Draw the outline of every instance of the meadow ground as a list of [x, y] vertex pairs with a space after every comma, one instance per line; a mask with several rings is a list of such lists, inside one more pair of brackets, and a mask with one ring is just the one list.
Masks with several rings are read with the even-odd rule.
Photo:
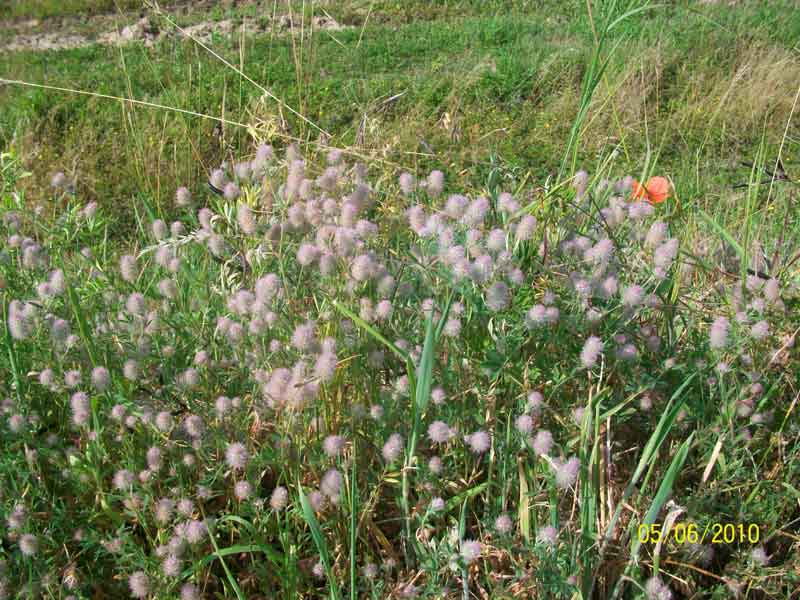
[[[564, 3], [545, 0], [259, 2], [141, 7], [137, 2], [13, 1], [0, 4], [7, 39], [32, 26], [94, 38], [147, 16], [154, 42], [0, 53], [3, 353], [0, 357], [4, 450], [0, 458], [2, 532], [0, 597], [477, 598], [787, 598], [800, 593], [800, 445], [796, 340], [800, 249], [797, 184], [800, 13], [793, 2]], [[179, 29], [223, 20], [229, 24], [201, 40], [187, 38]]]

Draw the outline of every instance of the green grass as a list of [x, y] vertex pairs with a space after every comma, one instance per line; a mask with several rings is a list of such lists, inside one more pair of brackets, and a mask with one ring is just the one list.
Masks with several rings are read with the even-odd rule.
[[117, 12], [121, 10], [130, 10], [142, 7], [142, 0], [1, 0], [0, 5], [0, 19], [11, 18], [30, 18], [43, 19], [55, 17], [90, 15]]
[[[199, 456], [206, 469], [164, 475], [190, 491], [199, 480], [216, 488], [220, 498], [203, 505], [218, 518], [204, 551], [197, 548], [182, 575], [230, 597], [254, 593], [379, 599], [421, 574], [422, 597], [436, 597], [445, 585], [466, 599], [478, 584], [489, 598], [523, 597], [527, 588], [552, 597], [636, 597], [644, 579], [657, 573], [683, 595], [725, 598], [736, 579], [757, 598], [785, 597], [797, 582], [797, 480], [800, 474], [794, 350], [784, 354], [787, 365], [772, 364], [773, 347], [796, 328], [800, 220], [794, 184], [758, 185], [759, 170], [780, 156], [795, 177], [800, 139], [794, 105], [800, 79], [800, 16], [791, 2], [701, 5], [682, 1], [655, 5], [620, 22], [599, 50], [584, 6], [545, 1], [364, 1], [318, 5], [350, 28], [304, 38], [266, 35], [246, 40], [216, 38], [214, 49], [285, 104], [281, 105], [191, 41], [166, 41], [153, 48], [135, 46], [3, 55], [0, 76], [160, 105], [148, 108], [117, 99], [11, 85], [0, 87], [0, 144], [20, 156], [2, 155], [2, 212], [19, 211], [25, 228], [73, 278], [64, 299], [43, 300], [53, 313], [70, 319], [84, 352], [54, 354], [44, 324], [38, 338], [14, 340], [4, 324], [0, 387], [22, 407], [42, 409], [46, 424], [68, 435], [69, 401], [36, 382], [39, 370], [57, 360], [56, 370], [109, 364], [117, 387], [90, 405], [99, 437], [82, 456], [46, 450], [49, 490], [19, 452], [0, 453], [0, 476], [14, 495], [35, 507], [56, 506], [49, 521], [31, 520], [47, 548], [40, 563], [21, 558], [12, 539], [8, 552], [20, 583], [65, 561], [58, 536], [70, 537], [75, 520], [90, 522], [96, 572], [118, 576], [113, 582], [88, 579], [87, 587], [123, 594], [126, 576], [139, 567], [160, 573], [147, 536], [159, 529], [148, 514], [124, 513], [106, 478], [165, 436], [146, 429], [117, 445], [105, 401], [122, 402], [135, 411], [142, 391], [160, 407], [210, 413], [208, 398], [237, 394], [253, 411], [214, 427]], [[368, 216], [382, 227], [373, 247], [414, 290], [395, 298], [399, 312], [391, 324], [365, 322], [343, 276], [326, 279], [293, 259], [306, 231], [289, 231], [271, 250], [236, 224], [236, 205], [202, 191], [209, 170], [252, 151], [254, 137], [282, 146], [294, 138], [316, 147], [320, 131], [368, 165], [379, 202]], [[447, 192], [483, 193], [495, 202], [500, 191], [512, 190], [540, 223], [535, 242], [515, 245], [513, 256], [530, 276], [507, 311], [490, 312], [478, 287], [453, 283], [440, 263], [411, 259], [400, 209], [413, 200], [399, 195], [394, 182], [400, 168], [424, 174], [433, 167], [447, 172]], [[600, 325], [590, 325], [564, 274], [589, 268], [556, 248], [572, 234], [606, 235], [590, 217], [611, 195], [600, 180], [644, 172], [668, 175], [676, 195], [656, 210], [680, 244], [680, 264], [662, 281], [653, 277], [634, 224], [621, 225], [618, 279], [652, 288], [664, 305], [631, 318], [615, 298], [597, 302], [609, 313]], [[270, 413], [276, 424], [261, 419], [260, 388], [239, 365], [290, 366], [296, 352], [278, 356], [253, 335], [239, 347], [215, 332], [215, 317], [229, 312], [228, 296], [270, 269], [286, 277], [287, 296], [273, 334], [288, 341], [296, 324], [314, 317], [322, 335], [338, 338], [341, 364], [313, 409]], [[255, 260], [255, 272], [238, 272], [196, 240], [181, 246], [183, 265], [174, 275], [150, 262], [138, 285], [166, 320], [149, 355], [135, 327], [100, 330], [96, 324], [127, 310], [124, 299], [135, 288], [117, 277], [117, 253], [150, 244], [149, 222], [176, 215], [171, 198], [182, 183], [219, 213], [215, 231]], [[726, 351], [708, 348], [708, 327], [718, 314], [735, 315], [731, 286], [746, 276], [756, 239], [780, 259], [772, 271], [784, 285], [786, 310], [767, 310], [775, 339], [758, 343], [743, 325]], [[657, 546], [637, 540], [638, 525], [660, 523], [673, 510], [695, 524], [728, 523], [757, 524], [772, 560], [768, 567], [754, 566], [747, 543], [720, 545], [709, 564], [695, 562], [679, 543]], [[543, 423], [556, 434], [559, 454], [580, 458], [579, 489], [558, 490], [549, 457], [537, 457], [513, 426], [532, 388], [547, 393]], [[12, 299], [29, 298], [46, 274], [16, 267], [19, 251], [7, 250], [0, 261], [4, 322]], [[291, 489], [291, 508], [282, 514], [232, 499], [230, 483], [249, 477], [264, 500], [278, 484]], [[195, 392], [171, 384], [201, 348], [230, 359]], [[643, 324], [657, 330], [663, 346], [632, 365], [613, 357], [614, 336], [644, 337]], [[551, 330], [528, 330], [523, 317], [546, 289], [556, 290], [563, 319]], [[308, 498], [331, 464], [346, 474], [339, 506], [317, 513]], [[101, 216], [82, 222], [69, 194], [54, 194], [48, 182], [56, 169], [77, 176], [78, 201], [98, 200]], [[234, 476], [221, 466], [225, 446], [235, 437], [252, 446], [251, 468]], [[157, 394], [119, 376], [122, 359], [141, 354], [159, 379], [144, 377]], [[589, 370], [575, 367], [584, 338], [597, 332], [606, 342], [606, 361]], [[425, 427], [439, 417], [457, 423], [458, 437], [448, 448], [432, 447]], [[766, 387], [752, 411], [773, 422], [765, 427], [738, 413], [756, 371]], [[469, 537], [488, 540], [492, 550], [471, 567], [453, 555]], [[462, 435], [485, 427], [493, 432], [491, 452], [476, 458], [461, 442]], [[580, 206], [566, 179], [579, 167], [590, 170], [592, 201]], [[72, 14], [86, 5], [19, 4], [19, 15]], [[322, 435], [349, 435], [348, 450], [334, 459], [318, 451]], [[519, 538], [504, 538], [491, 529], [498, 513], [518, 514]], [[455, 340], [441, 334], [456, 295], [465, 334]], [[406, 449], [394, 465], [381, 456], [381, 444], [399, 430]], [[361, 576], [361, 567], [394, 555], [402, 559], [373, 582]], [[171, 302], [156, 297], [155, 281], [164, 276], [176, 279], [182, 292]], [[213, 9], [213, 18], [259, 17], [268, 6]], [[130, 542], [122, 561], [101, 550], [98, 541], [119, 535]], [[557, 553], [535, 541], [548, 524], [561, 530]], [[441, 451], [451, 468], [442, 478], [429, 473], [426, 458]], [[376, 403], [387, 406], [386, 424], [355, 417]], [[101, 275], [92, 279], [78, 248], [92, 246]], [[434, 493], [447, 497], [444, 518], [424, 507]], [[389, 367], [372, 370], [363, 358], [383, 348]], [[425, 317], [419, 301], [435, 296], [443, 317]], [[173, 492], [157, 481], [142, 487], [149, 501]], [[449, 389], [444, 407], [429, 403], [432, 385]], [[10, 438], [16, 448], [38, 440], [39, 431]], [[618, 15], [592, 12], [594, 27], [601, 29]], [[385, 391], [406, 375], [409, 396]], [[418, 343], [418, 366], [398, 341]], [[506, 227], [511, 218], [491, 213], [491, 227]], [[288, 207], [276, 196], [268, 214], [278, 216]], [[281, 182], [286, 170], [275, 167], [267, 180]], [[190, 228], [197, 224], [193, 213], [177, 215]], [[57, 477], [55, 466], [86, 478]], [[282, 436], [296, 436], [297, 447], [277, 443]], [[66, 203], [70, 218], [51, 223]], [[212, 132], [219, 119], [226, 122], [220, 139]], [[733, 369], [723, 376], [714, 369], [723, 361]], [[309, 576], [318, 560], [325, 578]], [[257, 183], [249, 201], [263, 199]], [[176, 581], [158, 582], [174, 594]], [[128, 517], [131, 531], [117, 528]]]
[[[498, 16], [505, 4], [430, 4], [430, 20], [405, 24], [389, 2], [386, 26], [371, 18], [365, 28], [319, 33], [302, 47], [286, 38], [268, 36], [248, 41], [240, 48], [237, 40], [217, 40], [215, 48], [248, 75], [332, 135], [335, 144], [376, 155], [402, 167], [469, 169], [472, 185], [479, 185], [487, 176], [493, 156], [503, 166], [503, 176], [521, 180], [527, 173], [540, 182], [557, 169], [577, 106], [583, 66], [593, 49], [587, 20], [554, 5], [512, 3], [510, 14]], [[791, 48], [800, 34], [800, 15], [783, 3], [691, 8], [685, 4], [656, 7], [625, 22], [613, 35], [621, 42], [595, 95], [578, 151], [578, 164], [589, 167], [609, 148], [619, 144], [622, 169], [638, 170], [648, 147], [658, 152], [659, 168], [697, 196], [745, 175], [734, 170], [739, 159], [752, 157], [763, 136], [772, 153], [784, 136], [800, 63]], [[81, 191], [100, 200], [146, 193], [162, 204], [171, 197], [176, 182], [194, 183], [226, 155], [212, 134], [213, 121], [60, 92], [5, 86], [0, 91], [6, 109], [0, 116], [0, 146], [13, 144], [40, 181], [53, 170], [78, 170]], [[260, 98], [260, 91], [191, 41], [164, 43], [153, 49], [96, 47], [45, 54], [11, 53], [0, 67], [2, 77], [134, 98], [245, 123], [255, 118], [265, 121], [264, 131], [315, 140], [317, 132], [283, 110], [288, 130], [278, 131], [277, 104]], [[224, 142], [236, 151], [250, 144], [247, 131], [228, 125]], [[798, 128], [792, 122], [782, 155], [790, 166], [798, 149]], [[765, 84], [775, 92], [765, 96], [760, 91]], [[469, 16], [454, 16], [466, 5]]]

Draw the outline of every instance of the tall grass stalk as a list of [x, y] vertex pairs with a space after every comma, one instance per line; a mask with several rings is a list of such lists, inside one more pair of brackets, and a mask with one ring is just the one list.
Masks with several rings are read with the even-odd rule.
[[[616, 27], [631, 17], [652, 8], [649, 0], [633, 0], [621, 7], [619, 0], [610, 0], [606, 2], [600, 2], [600, 9], [595, 18], [591, 0], [587, 0], [587, 14], [594, 33], [594, 49], [582, 81], [578, 111], [575, 117], [564, 149], [564, 153], [558, 173], [557, 182], [561, 182], [568, 173], [574, 173], [577, 168], [578, 151], [584, 123], [588, 115], [594, 94], [601, 81], [614, 53], [621, 43], [621, 39], [612, 42], [611, 35]], [[607, 50], [608, 43], [614, 44]]]

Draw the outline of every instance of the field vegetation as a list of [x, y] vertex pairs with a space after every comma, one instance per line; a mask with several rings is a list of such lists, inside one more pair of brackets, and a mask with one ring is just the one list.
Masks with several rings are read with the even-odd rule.
[[[791, 2], [698, 3], [494, 1], [259, 3], [205, 7], [43, 1], [9, 4], [7, 27], [34, 17], [49, 27], [94, 13], [123, 24], [143, 12], [167, 35], [156, 42], [0, 54], [0, 297], [2, 308], [0, 367], [0, 598], [443, 598], [790, 598], [800, 593], [800, 438], [796, 344], [800, 248], [797, 182], [800, 15]], [[204, 40], [184, 33], [201, 20], [231, 21], [235, 25]], [[239, 26], [260, 22], [255, 37]]]

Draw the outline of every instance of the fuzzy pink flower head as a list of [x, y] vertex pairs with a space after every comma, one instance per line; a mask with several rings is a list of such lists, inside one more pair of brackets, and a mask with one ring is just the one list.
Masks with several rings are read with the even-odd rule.
[[581, 362], [584, 368], [589, 369], [594, 367], [603, 350], [603, 342], [597, 336], [590, 336], [586, 341], [580, 355]]
[[399, 177], [399, 185], [403, 194], [406, 195], [410, 195], [415, 190], [416, 186], [416, 181], [413, 175], [407, 172], [403, 172]]
[[428, 436], [432, 443], [437, 444], [445, 444], [452, 438], [454, 434], [450, 427], [444, 422], [438, 420], [431, 423], [428, 428]]
[[225, 460], [229, 467], [234, 470], [243, 470], [246, 466], [249, 459], [249, 454], [244, 444], [236, 442], [228, 445], [225, 452]]
[[201, 594], [199, 588], [195, 585], [191, 583], [186, 583], [181, 587], [180, 592], [180, 600], [201, 600]]
[[515, 420], [515, 429], [522, 434], [526, 435], [531, 433], [533, 429], [533, 418], [529, 415], [523, 414], [518, 416]]
[[282, 486], [274, 488], [270, 498], [270, 507], [276, 511], [281, 511], [287, 507], [289, 500], [289, 495], [287, 489]]
[[25, 534], [20, 537], [19, 542], [20, 551], [21, 551], [23, 555], [30, 557], [35, 555], [38, 551], [39, 547], [39, 542], [36, 536], [32, 534]]
[[506, 514], [500, 514], [496, 519], [494, 523], [494, 527], [496, 531], [502, 535], [507, 535], [513, 530], [514, 526], [512, 519]]
[[564, 489], [571, 487], [577, 479], [580, 468], [580, 460], [576, 457], [572, 457], [564, 463], [554, 461], [554, 466], [556, 467], [555, 478], [557, 487]]
[[673, 594], [667, 585], [658, 577], [650, 577], [645, 584], [645, 593], [648, 600], [672, 600]]
[[536, 455], [539, 456], [549, 454], [553, 446], [554, 442], [553, 437], [550, 431], [542, 429], [538, 431], [533, 440], [532, 446]]
[[730, 326], [729, 320], [725, 317], [718, 317], [712, 324], [709, 331], [709, 341], [712, 349], [720, 349], [726, 346], [728, 342], [728, 334]]
[[486, 303], [489, 309], [494, 312], [504, 311], [508, 307], [511, 299], [510, 295], [510, 291], [507, 285], [503, 282], [496, 282], [486, 291]]
[[502, 192], [498, 197], [497, 204], [498, 210], [502, 213], [512, 215], [519, 210], [519, 205], [510, 193], [506, 192]]
[[320, 489], [324, 495], [331, 499], [338, 498], [341, 492], [343, 481], [342, 474], [336, 469], [329, 469], [323, 476], [320, 485]]
[[129, 577], [128, 582], [132, 597], [139, 599], [147, 598], [150, 592], [150, 581], [146, 574], [142, 571], [136, 571]]
[[252, 487], [250, 483], [246, 480], [242, 480], [237, 482], [234, 486], [234, 496], [241, 502], [245, 501], [251, 496], [252, 492]]
[[491, 446], [491, 437], [489, 433], [483, 430], [482, 429], [465, 436], [464, 440], [474, 454], [482, 454], [489, 450]]
[[397, 433], [394, 434], [390, 435], [387, 441], [382, 448], [382, 454], [386, 463], [391, 463], [397, 460], [403, 452], [403, 439], [401, 435]]
[[340, 455], [344, 449], [345, 445], [345, 438], [339, 435], [329, 435], [323, 441], [323, 450], [328, 457], [333, 458]]
[[536, 538], [537, 542], [550, 546], [554, 545], [556, 541], [558, 536], [558, 532], [556, 528], [551, 526], [545, 526], [538, 529]]
[[466, 564], [471, 564], [481, 556], [482, 552], [482, 546], [480, 542], [473, 540], [462, 540], [460, 546], [460, 555]]

